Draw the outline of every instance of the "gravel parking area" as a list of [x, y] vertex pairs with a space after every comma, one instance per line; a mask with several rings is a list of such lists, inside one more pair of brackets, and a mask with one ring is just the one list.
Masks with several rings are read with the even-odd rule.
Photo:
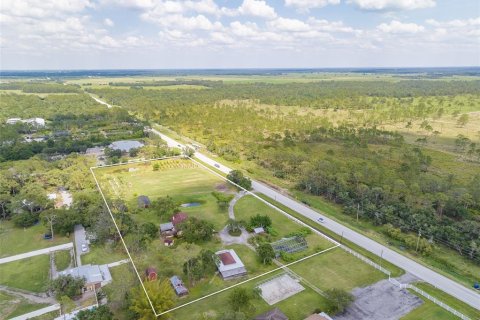
[[[367, 287], [354, 289], [352, 293], [355, 297], [354, 303], [348, 308], [344, 314], [334, 317], [334, 320], [355, 320], [359, 319], [380, 320], [395, 320], [399, 319], [421, 305], [423, 302], [420, 298], [412, 294], [405, 289], [401, 289], [391, 283], [387, 280], [382, 280], [373, 285]], [[398, 279], [402, 283], [411, 282], [411, 276], [407, 275]]]

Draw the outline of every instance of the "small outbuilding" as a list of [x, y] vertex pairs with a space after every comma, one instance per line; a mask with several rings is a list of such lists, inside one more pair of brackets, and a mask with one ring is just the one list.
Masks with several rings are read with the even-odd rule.
[[178, 276], [175, 275], [169, 279], [173, 288], [174, 289], [177, 296], [184, 296], [188, 294], [188, 290], [185, 286], [183, 282]]
[[265, 233], [265, 231], [263, 227], [257, 227], [253, 229], [254, 233], [257, 234], [261, 234]]
[[142, 195], [137, 198], [138, 206], [140, 208], [147, 208], [151, 205], [151, 201], [150, 200], [147, 196], [143, 195]]
[[288, 318], [279, 308], [275, 308], [263, 314], [259, 315], [254, 318], [254, 320], [288, 320]]
[[174, 226], [176, 226], [181, 223], [188, 219], [188, 217], [187, 213], [183, 212], [178, 212], [172, 216], [171, 220]]
[[146, 269], [145, 274], [146, 278], [148, 281], [152, 281], [157, 280], [157, 276], [158, 277], [156, 269], [152, 267], [150, 267]]

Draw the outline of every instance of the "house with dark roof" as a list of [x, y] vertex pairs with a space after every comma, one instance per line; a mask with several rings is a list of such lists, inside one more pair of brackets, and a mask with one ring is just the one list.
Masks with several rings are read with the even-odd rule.
[[183, 296], [188, 294], [188, 290], [185, 286], [183, 282], [178, 276], [174, 275], [174, 276], [170, 278], [170, 280], [171, 284], [177, 295], [178, 296]]
[[143, 195], [139, 195], [137, 199], [138, 207], [141, 208], [147, 208], [151, 205], [151, 201], [150, 200], [147, 196]]
[[276, 308], [275, 308], [263, 314], [259, 315], [254, 318], [254, 320], [288, 320], [288, 318], [280, 309]]
[[187, 213], [183, 212], [180, 212], [176, 213], [172, 216], [171, 221], [172, 222], [174, 226], [176, 226], [181, 223], [188, 219], [188, 217]]
[[174, 232], [175, 229], [173, 223], [171, 222], [166, 222], [168, 223], [164, 223], [160, 224], [160, 231], [162, 234], [168, 232]]
[[228, 249], [226, 250], [222, 250], [215, 253], [216, 257], [215, 262], [219, 271], [221, 275], [224, 280], [246, 275], [247, 271], [243, 263], [239, 257], [233, 249]]
[[112, 142], [109, 146], [109, 148], [113, 150], [119, 150], [123, 152], [129, 152], [133, 149], [135, 149], [140, 148], [144, 146], [144, 144], [138, 141], [134, 140], [120, 140], [122, 141], [118, 141]]
[[85, 280], [83, 291], [92, 291], [98, 289], [112, 281], [112, 278], [109, 269], [107, 265], [89, 265], [83, 265], [78, 267], [72, 268], [62, 271], [57, 274], [57, 277], [61, 275], [62, 276], [70, 275], [76, 278], [84, 278]]

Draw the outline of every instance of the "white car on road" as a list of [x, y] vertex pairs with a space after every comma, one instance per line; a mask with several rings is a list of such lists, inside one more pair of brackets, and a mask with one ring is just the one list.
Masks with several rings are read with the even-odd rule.
[[87, 252], [88, 250], [88, 248], [86, 244], [84, 242], [81, 246], [82, 253], [83, 252]]

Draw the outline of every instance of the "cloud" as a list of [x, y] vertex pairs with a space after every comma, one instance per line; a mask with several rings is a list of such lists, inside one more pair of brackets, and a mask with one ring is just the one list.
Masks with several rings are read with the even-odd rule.
[[434, 7], [436, 4], [435, 0], [349, 0], [349, 3], [355, 4], [359, 8], [363, 10], [382, 11], [410, 10], [420, 9]]
[[153, 8], [155, 5], [156, 0], [100, 0], [100, 4], [105, 7], [111, 6], [115, 5], [116, 6], [128, 8], [133, 9], [144, 9]]
[[68, 0], [64, 1], [46, 0], [39, 1], [31, 0], [2, 0], [0, 3], [0, 7], [2, 15], [20, 18], [30, 18], [41, 19], [51, 17], [59, 17], [74, 13], [78, 13], [87, 8], [95, 6], [90, 0]]
[[155, 23], [160, 26], [168, 29], [191, 30], [209, 30], [218, 29], [222, 27], [221, 22], [211, 22], [206, 16], [202, 15], [187, 17], [180, 14], [172, 14], [168, 15], [158, 14], [158, 12], [147, 12], [142, 15], [142, 19], [151, 22]]
[[388, 33], [398, 34], [405, 33], [413, 33], [411, 34], [422, 32], [426, 29], [422, 26], [414, 23], [403, 23], [399, 21], [395, 20], [393, 20], [389, 23], [383, 23], [378, 26], [377, 25], [377, 29], [383, 32]]
[[328, 5], [336, 5], [340, 3], [340, 0], [285, 0], [285, 5], [288, 7], [295, 7], [301, 11], [308, 11], [309, 9], [316, 8], [320, 8], [324, 7]]
[[269, 6], [265, 1], [259, 0], [244, 0], [242, 4], [238, 9], [238, 12], [243, 15], [255, 16], [264, 18], [268, 19], [272, 19], [277, 16], [275, 11], [273, 7]]
[[276, 19], [268, 22], [268, 25], [273, 28], [280, 31], [297, 32], [309, 31], [310, 29], [309, 25], [308, 25], [304, 22], [296, 19], [292, 19], [280, 17]]
[[109, 18], [105, 18], [103, 21], [103, 24], [108, 27], [112, 27], [114, 26], [114, 22], [110, 19]]

